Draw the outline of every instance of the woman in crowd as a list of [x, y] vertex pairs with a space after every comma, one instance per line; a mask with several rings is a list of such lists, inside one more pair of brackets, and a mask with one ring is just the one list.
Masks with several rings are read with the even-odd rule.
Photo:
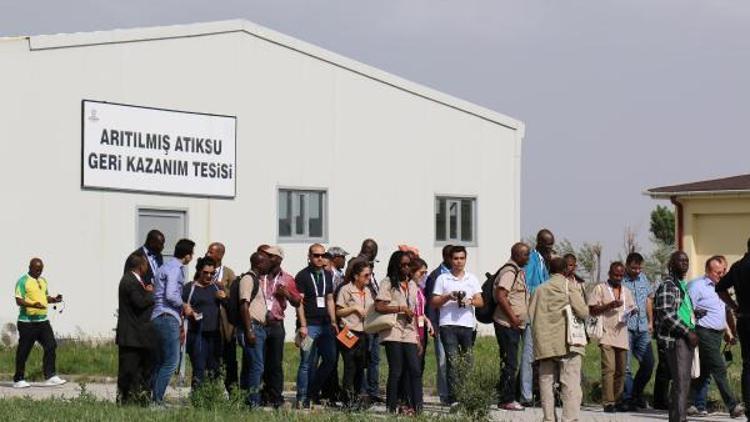
[[409, 381], [406, 393], [410, 408], [404, 413], [411, 414], [422, 411], [422, 378], [419, 359], [417, 325], [414, 311], [417, 305], [417, 296], [418, 288], [415, 282], [411, 280], [410, 268], [411, 260], [408, 254], [401, 251], [397, 251], [392, 254], [388, 264], [387, 277], [381, 281], [379, 292], [376, 299], [375, 310], [382, 314], [396, 314], [395, 324], [390, 328], [380, 332], [380, 338], [385, 347], [389, 368], [386, 396], [387, 409], [394, 414], [397, 410], [401, 376], [406, 375]]
[[428, 336], [434, 336], [434, 331], [431, 323], [424, 313], [427, 305], [427, 299], [424, 293], [425, 283], [427, 277], [428, 269], [427, 263], [422, 259], [418, 257], [412, 259], [410, 271], [412, 280], [418, 286], [415, 313], [415, 317], [417, 325], [417, 331], [419, 343], [420, 359], [421, 360], [420, 367], [422, 372], [424, 371], [426, 351]]
[[343, 282], [336, 296], [336, 316], [341, 329], [348, 329], [349, 335], [347, 336], [350, 341], [356, 338], [356, 342], [350, 346], [339, 341], [338, 345], [344, 362], [343, 385], [343, 396], [344, 404], [347, 408], [354, 409], [361, 408], [358, 391], [364, 377], [364, 373], [367, 366], [368, 346], [367, 337], [364, 332], [364, 322], [366, 314], [374, 302], [370, 289], [366, 288], [372, 273], [369, 262], [363, 259], [354, 259], [349, 265]]
[[218, 373], [221, 351], [221, 339], [219, 329], [219, 310], [220, 302], [225, 296], [224, 292], [213, 283], [213, 278], [215, 274], [215, 261], [208, 256], [197, 260], [195, 280], [185, 285], [182, 294], [184, 303], [189, 303], [194, 311], [193, 317], [188, 320], [188, 326], [186, 344], [187, 352], [190, 358], [192, 369], [192, 387], [195, 388], [201, 384], [205, 378], [207, 372], [210, 377], [216, 377]]

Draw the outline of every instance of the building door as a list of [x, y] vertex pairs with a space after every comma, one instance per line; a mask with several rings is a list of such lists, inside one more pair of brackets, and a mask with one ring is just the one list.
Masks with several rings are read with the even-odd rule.
[[159, 230], [164, 234], [165, 240], [165, 244], [163, 254], [165, 258], [173, 255], [176, 242], [180, 239], [187, 237], [188, 230], [187, 223], [187, 212], [180, 210], [172, 210], [143, 208], [139, 208], [138, 213], [136, 247], [144, 244], [148, 232], [153, 229]]

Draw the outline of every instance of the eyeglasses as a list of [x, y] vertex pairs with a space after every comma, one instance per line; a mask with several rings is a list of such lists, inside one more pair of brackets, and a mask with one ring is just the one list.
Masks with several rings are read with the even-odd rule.
[[322, 258], [326, 256], [326, 254], [324, 253], [313, 253], [310, 255], [314, 258]]

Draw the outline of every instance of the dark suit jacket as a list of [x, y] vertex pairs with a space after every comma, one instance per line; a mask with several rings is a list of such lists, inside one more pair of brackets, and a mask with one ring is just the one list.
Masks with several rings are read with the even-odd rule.
[[[137, 249], [131, 253], [137, 255], [141, 256], [147, 259], [148, 265], [148, 271], [143, 279], [146, 284], [153, 284], [154, 280], [154, 275], [153, 270], [155, 270], [151, 268], [151, 263], [145, 253], [142, 246]], [[127, 256], [126, 261], [124, 266], [123, 273], [127, 273]]]
[[126, 272], [120, 282], [118, 292], [118, 318], [116, 334], [116, 345], [141, 348], [152, 348], [155, 342], [155, 333], [150, 321], [154, 303], [153, 293], [146, 291], [132, 272]]
[[425, 282], [424, 296], [426, 301], [425, 310], [425, 314], [430, 320], [436, 329], [439, 325], [439, 310], [434, 309], [431, 305], [430, 302], [432, 298], [436, 281], [441, 273], [441, 267], [438, 267], [430, 273], [428, 277]]

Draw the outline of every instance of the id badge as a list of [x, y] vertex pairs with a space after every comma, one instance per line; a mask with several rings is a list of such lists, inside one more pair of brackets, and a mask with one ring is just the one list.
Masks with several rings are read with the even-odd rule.
[[325, 308], [325, 297], [317, 297], [317, 307], [320, 308]]
[[423, 328], [425, 324], [424, 316], [422, 315], [418, 317], [418, 327]]

